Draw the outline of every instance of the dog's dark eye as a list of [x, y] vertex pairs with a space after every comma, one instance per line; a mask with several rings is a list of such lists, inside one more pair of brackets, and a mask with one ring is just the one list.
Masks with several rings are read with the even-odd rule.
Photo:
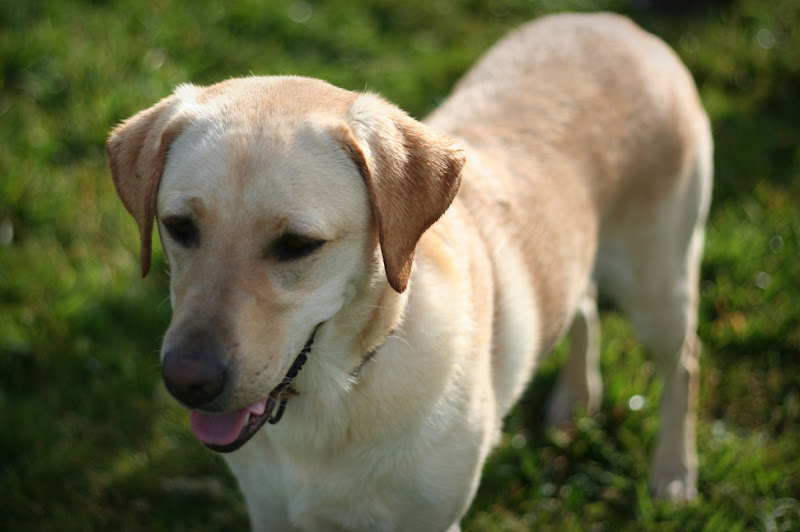
[[298, 235], [288, 234], [280, 237], [274, 245], [273, 250], [275, 256], [282, 261], [289, 261], [299, 259], [308, 256], [325, 244], [324, 240]]
[[190, 217], [184, 216], [175, 216], [163, 219], [163, 224], [167, 231], [170, 237], [183, 247], [189, 248], [199, 246], [199, 231], [195, 223]]

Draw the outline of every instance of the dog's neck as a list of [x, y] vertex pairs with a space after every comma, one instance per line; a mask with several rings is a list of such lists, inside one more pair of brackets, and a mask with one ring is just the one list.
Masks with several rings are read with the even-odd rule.
[[396, 293], [384, 278], [381, 283], [371, 279], [366, 282], [363, 291], [349, 302], [337, 313], [320, 326], [315, 344], [308, 357], [308, 362], [295, 380], [293, 388], [297, 394], [315, 393], [323, 397], [349, 392], [356, 383], [364, 378], [364, 370], [393, 335], [401, 330], [409, 290], [401, 294]]
[[374, 359], [381, 348], [392, 335], [395, 334], [396, 330], [392, 328], [386, 335], [381, 343], [377, 346], [365, 354], [363, 356], [360, 363], [353, 370], [350, 374], [353, 379], [357, 380], [360, 376], [364, 367], [372, 360]]

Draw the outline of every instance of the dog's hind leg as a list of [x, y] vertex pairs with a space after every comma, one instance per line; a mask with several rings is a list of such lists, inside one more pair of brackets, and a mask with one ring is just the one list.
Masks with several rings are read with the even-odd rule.
[[659, 376], [664, 380], [660, 405], [661, 427], [651, 467], [650, 490], [656, 497], [672, 499], [687, 499], [696, 496], [697, 463], [696, 448], [696, 409], [699, 373], [699, 342], [696, 336], [698, 293], [698, 275], [702, 244], [702, 227], [698, 227], [692, 238], [682, 265], [666, 259], [666, 264], [676, 268], [661, 268], [651, 264], [647, 277], [649, 281], [640, 286], [635, 296], [631, 316], [637, 335], [654, 356]]
[[602, 383], [599, 362], [600, 325], [598, 315], [596, 297], [596, 289], [592, 285], [583, 297], [579, 305], [569, 331], [569, 352], [567, 360], [559, 375], [559, 379], [548, 403], [547, 412], [547, 423], [551, 426], [562, 426], [569, 423], [576, 412], [592, 415], [599, 410], [602, 393]]
[[677, 201], [667, 201], [649, 223], [643, 223], [607, 238], [601, 249], [599, 267], [600, 290], [613, 296], [626, 312], [640, 341], [655, 359], [658, 376], [664, 381], [660, 405], [661, 427], [652, 463], [650, 485], [653, 495], [661, 498], [680, 499], [692, 498], [696, 493], [697, 461], [695, 446], [696, 409], [699, 365], [698, 361], [699, 343], [696, 336], [699, 270], [703, 241], [703, 222]]
[[689, 499], [697, 494], [696, 413], [698, 394], [700, 344], [696, 334], [698, 310], [700, 266], [704, 242], [705, 226], [710, 201], [712, 173], [710, 132], [700, 137], [693, 160], [679, 186], [656, 208], [648, 223], [643, 223], [629, 233], [630, 240], [626, 252], [633, 283], [624, 303], [638, 337], [655, 358], [659, 376], [664, 380], [660, 406], [661, 428], [651, 466], [650, 489], [656, 497], [672, 499]]

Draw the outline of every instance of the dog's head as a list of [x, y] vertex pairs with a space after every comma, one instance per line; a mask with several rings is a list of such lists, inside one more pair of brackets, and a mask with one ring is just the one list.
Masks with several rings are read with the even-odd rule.
[[235, 79], [205, 88], [185, 85], [154, 106], [130, 118], [113, 130], [106, 146], [113, 180], [122, 202], [138, 223], [141, 239], [141, 263], [143, 276], [150, 268], [152, 226], [155, 219], [170, 267], [173, 316], [162, 348], [162, 372], [169, 391], [193, 410], [193, 426], [198, 436], [209, 446], [236, 448], [253, 435], [241, 429], [252, 419], [269, 416], [272, 405], [268, 397], [284, 378], [303, 347], [322, 323], [329, 326], [345, 311], [351, 321], [383, 291], [405, 292], [418, 239], [446, 211], [458, 188], [463, 157], [447, 140], [374, 95], [349, 92], [316, 80], [291, 77]]

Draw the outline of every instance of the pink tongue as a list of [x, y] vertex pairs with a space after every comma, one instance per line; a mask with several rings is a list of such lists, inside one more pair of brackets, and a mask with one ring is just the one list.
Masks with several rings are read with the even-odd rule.
[[246, 408], [235, 412], [219, 414], [209, 414], [196, 411], [191, 411], [191, 427], [196, 436], [205, 444], [222, 445], [226, 445], [231, 443], [237, 439], [242, 429], [244, 421], [249, 412]]
[[264, 413], [267, 397], [255, 403], [237, 411], [219, 414], [196, 411], [191, 411], [191, 427], [195, 435], [205, 444], [220, 445], [227, 445], [235, 441], [241, 433], [248, 414], [260, 415]]

